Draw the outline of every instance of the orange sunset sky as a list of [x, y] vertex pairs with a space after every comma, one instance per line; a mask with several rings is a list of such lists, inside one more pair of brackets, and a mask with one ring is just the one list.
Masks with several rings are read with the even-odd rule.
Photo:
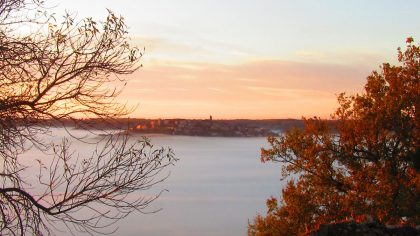
[[406, 37], [413, 36], [416, 42], [420, 39], [420, 1], [409, 0], [403, 1], [376, 0], [370, 1], [282, 1], [266, 0], [256, 1], [216, 0], [146, 1], [112, 0], [74, 1], [56, 0], [53, 4], [59, 13], [64, 11], [77, 12], [79, 17], [91, 16], [96, 19], [103, 19], [106, 15], [106, 7], [125, 17], [133, 44], [147, 49], [142, 61], [143, 67], [132, 75], [120, 99], [131, 105], [139, 105], [130, 117], [161, 118], [207, 118], [210, 114], [216, 119], [248, 118], [252, 119], [275, 118], [297, 118], [312, 116], [328, 117], [337, 108], [336, 96], [341, 92], [354, 93], [362, 91], [367, 76], [383, 62], [396, 63], [397, 47], [404, 47]]

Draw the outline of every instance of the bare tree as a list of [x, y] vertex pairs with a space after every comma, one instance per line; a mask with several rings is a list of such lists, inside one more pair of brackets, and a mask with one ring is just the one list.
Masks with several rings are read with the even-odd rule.
[[[136, 210], [142, 211], [161, 194], [149, 197], [133, 193], [148, 189], [167, 178], [160, 172], [175, 161], [171, 150], [155, 149], [147, 139], [134, 144], [129, 142], [126, 136], [110, 136], [103, 142], [95, 144], [97, 149], [89, 156], [82, 156], [71, 151], [69, 141], [65, 140], [60, 144], [49, 143], [38, 138], [43, 134], [48, 134], [52, 125], [68, 120], [76, 122], [82, 117], [94, 117], [106, 120], [127, 115], [131, 110], [116, 100], [126, 82], [122, 75], [132, 73], [140, 67], [139, 63], [142, 53], [139, 49], [129, 45], [126, 26], [123, 18], [108, 10], [108, 16], [104, 22], [98, 22], [88, 18], [78, 21], [70, 14], [65, 15], [63, 22], [57, 23], [53, 15], [47, 15], [42, 1], [35, 0], [0, 0], [0, 194], [0, 234], [22, 235], [51, 233], [51, 223], [58, 221], [64, 223], [69, 229], [89, 233], [106, 232], [112, 224]], [[53, 154], [48, 163], [39, 162], [38, 185], [37, 189], [31, 188], [22, 175], [27, 167], [20, 160], [21, 155], [31, 147]]]

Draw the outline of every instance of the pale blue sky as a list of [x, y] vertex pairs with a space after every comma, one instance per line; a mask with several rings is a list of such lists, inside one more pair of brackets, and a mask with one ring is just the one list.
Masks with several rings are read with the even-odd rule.
[[[209, 68], [218, 68], [229, 65], [232, 72], [219, 73], [217, 78], [225, 82], [217, 83], [207, 77], [208, 93], [225, 90], [235, 95], [239, 88], [231, 85], [233, 79], [243, 79], [244, 75], [236, 70], [243, 69], [245, 65], [252, 67], [268, 61], [270, 65], [277, 64], [284, 69], [269, 75], [246, 79], [259, 80], [252, 86], [259, 87], [263, 84], [273, 86], [280, 83], [283, 89], [295, 89], [295, 81], [303, 78], [293, 78], [297, 73], [286, 73], [285, 63], [302, 63], [302, 69], [319, 75], [318, 84], [322, 84], [326, 76], [335, 87], [313, 87], [297, 86], [304, 90], [330, 93], [330, 98], [313, 104], [319, 104], [319, 109], [294, 110], [284, 104], [303, 105], [292, 102], [300, 94], [308, 94], [299, 92], [289, 100], [284, 96], [281, 101], [275, 96], [268, 102], [274, 106], [278, 106], [281, 111], [293, 110], [293, 112], [274, 113], [273, 117], [281, 116], [298, 117], [311, 114], [325, 116], [333, 112], [335, 105], [335, 94], [344, 91], [361, 91], [366, 76], [383, 62], [396, 62], [396, 47], [404, 47], [406, 37], [413, 36], [417, 43], [420, 38], [420, 1], [416, 0], [354, 0], [350, 1], [326, 0], [308, 1], [240, 0], [180, 0], [176, 1], [84, 0], [63, 1], [51, 0], [47, 4], [59, 6], [54, 11], [61, 12], [64, 8], [77, 13], [79, 17], [90, 16], [102, 20], [106, 15], [106, 7], [124, 16], [136, 45], [146, 47], [144, 74], [138, 73], [133, 77], [141, 86], [133, 102], [137, 99], [144, 108], [138, 115], [166, 117], [180, 117], [188, 113], [182, 109], [190, 110], [208, 106], [218, 111], [214, 113], [222, 116], [232, 110], [210, 101], [211, 94], [197, 101], [187, 101], [177, 100], [178, 94], [160, 102], [177, 106], [180, 113], [164, 111], [156, 112], [156, 101], [162, 99], [151, 97], [164, 92], [156, 89], [164, 83], [172, 83], [175, 78], [204, 78], [202, 71], [206, 71], [206, 75], [213, 73]], [[198, 91], [202, 94], [207, 92], [193, 85], [191, 80], [176, 80], [177, 87], [167, 88], [172, 91]], [[248, 112], [243, 112], [242, 116], [251, 117], [269, 112], [273, 107], [258, 111], [258, 106], [264, 107], [258, 103]], [[244, 94], [237, 94], [232, 105], [247, 108], [240, 102], [244, 100]], [[160, 74], [169, 75], [169, 71], [175, 74], [164, 81]], [[149, 81], [150, 77], [161, 84], [154, 84]], [[311, 85], [317, 84], [317, 79], [312, 77]], [[348, 75], [355, 77], [353, 82], [349, 82]], [[234, 113], [225, 117], [238, 117]], [[135, 92], [128, 92], [134, 96]], [[343, 76], [346, 82], [342, 83]]]
[[[130, 33], [142, 37], [163, 40], [168, 43], [191, 47], [199, 51], [209, 51], [218, 55], [212, 55], [217, 60], [235, 60], [261, 58], [290, 59], [299, 56], [302, 52], [333, 53], [357, 53], [393, 54], [396, 47], [401, 46], [407, 36], [420, 37], [420, 1], [415, 0], [397, 1], [384, 0], [366, 1], [274, 1], [262, 0], [258, 1], [230, 0], [219, 1], [189, 0], [167, 1], [93, 0], [88, 0], [59, 1], [55, 0], [55, 4], [62, 8], [78, 12], [79, 16], [92, 16], [98, 19], [103, 18], [106, 13], [105, 8], [109, 8], [125, 17], [130, 28]], [[145, 40], [144, 45], [150, 44]]]

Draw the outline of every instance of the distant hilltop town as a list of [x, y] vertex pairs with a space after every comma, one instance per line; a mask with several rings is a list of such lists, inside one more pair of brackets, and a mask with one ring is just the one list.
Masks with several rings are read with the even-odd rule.
[[248, 137], [273, 136], [278, 135], [274, 132], [266, 128], [251, 126], [247, 124], [234, 122], [234, 123], [224, 120], [213, 120], [211, 116], [206, 120], [193, 120], [171, 119], [166, 119], [164, 120], [160, 119], [144, 120], [135, 126], [130, 128], [128, 132], [143, 133], [159, 133], [175, 135], [200, 136], [234, 137]]

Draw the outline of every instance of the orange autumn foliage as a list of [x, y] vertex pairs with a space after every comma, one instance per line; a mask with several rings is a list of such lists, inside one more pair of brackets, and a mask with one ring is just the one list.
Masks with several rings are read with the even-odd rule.
[[282, 198], [279, 204], [274, 197], [267, 201], [267, 216], [258, 215], [249, 226], [248, 231], [249, 235], [302, 235], [317, 228], [320, 224], [344, 221], [351, 219], [360, 220], [372, 218], [382, 224], [403, 225], [416, 225], [420, 224], [420, 104], [420, 53], [419, 46], [414, 44], [414, 39], [408, 38], [406, 51], [398, 50], [398, 59], [401, 64], [396, 67], [384, 62], [380, 72], [374, 71], [367, 79], [364, 92], [353, 96], [339, 95], [338, 99], [340, 106], [332, 117], [333, 123], [317, 118], [305, 119], [304, 129], [293, 129], [278, 138], [269, 137], [270, 148], [262, 149], [261, 160], [282, 163], [282, 177], [295, 176], [282, 191]]

